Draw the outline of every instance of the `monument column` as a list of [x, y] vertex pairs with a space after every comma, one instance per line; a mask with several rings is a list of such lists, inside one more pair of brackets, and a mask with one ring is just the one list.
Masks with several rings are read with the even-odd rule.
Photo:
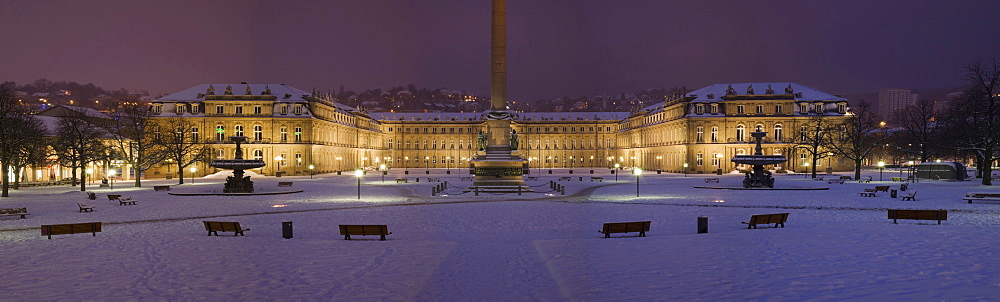
[[505, 31], [506, 21], [505, 0], [492, 0], [492, 25], [491, 70], [491, 110], [496, 111], [507, 110], [506, 97], [506, 29]]

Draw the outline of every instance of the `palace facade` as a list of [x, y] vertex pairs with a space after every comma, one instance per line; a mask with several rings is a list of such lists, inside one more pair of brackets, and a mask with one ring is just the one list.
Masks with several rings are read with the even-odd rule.
[[[512, 124], [518, 134], [519, 152], [532, 169], [563, 168], [638, 167], [649, 170], [696, 173], [728, 172], [745, 168], [728, 161], [735, 155], [754, 153], [750, 131], [765, 131], [764, 154], [784, 154], [790, 162], [771, 168], [801, 171], [812, 158], [793, 147], [805, 136], [805, 125], [811, 118], [822, 117], [839, 122], [849, 115], [847, 100], [794, 83], [715, 84], [645, 108], [637, 112], [587, 112], [517, 113]], [[235, 145], [228, 141], [228, 136], [241, 135], [249, 138], [243, 149], [244, 157], [263, 160], [269, 165], [254, 172], [273, 176], [279, 169], [284, 174], [299, 175], [377, 167], [383, 164], [392, 169], [421, 170], [432, 168], [456, 169], [468, 166], [468, 160], [477, 154], [476, 136], [484, 127], [482, 113], [366, 113], [339, 103], [334, 99], [281, 84], [203, 84], [154, 100], [151, 107], [157, 119], [182, 119], [190, 125], [193, 140], [211, 145], [214, 159], [231, 159], [235, 153]], [[816, 162], [818, 170], [850, 171], [854, 165], [837, 156]], [[165, 166], [147, 170], [146, 177], [163, 177], [171, 173]], [[199, 163], [197, 175], [215, 173], [215, 169]], [[756, 94], [754, 88], [765, 91]]]

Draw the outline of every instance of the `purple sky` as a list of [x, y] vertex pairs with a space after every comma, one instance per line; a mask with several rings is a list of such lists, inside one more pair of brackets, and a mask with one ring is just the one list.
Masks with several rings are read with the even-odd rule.
[[[934, 88], [961, 85], [962, 66], [977, 59], [1000, 55], [1000, 1], [704, 1], [508, 0], [508, 73], [510, 98], [516, 100], [633, 92], [643, 88], [685, 86], [694, 89], [711, 83], [793, 81], [835, 94], [873, 91], [882, 88]], [[104, 0], [0, 1], [0, 79], [24, 83], [40, 78], [94, 83], [105, 88], [147, 89], [154, 93], [169, 93], [207, 82], [259, 82], [284, 83], [303, 89], [332, 89], [343, 85], [349, 89], [385, 88], [413, 83], [419, 87], [462, 89], [488, 95], [489, 75], [490, 0], [451, 0], [401, 1], [364, 0], [348, 1], [116, 1]]]

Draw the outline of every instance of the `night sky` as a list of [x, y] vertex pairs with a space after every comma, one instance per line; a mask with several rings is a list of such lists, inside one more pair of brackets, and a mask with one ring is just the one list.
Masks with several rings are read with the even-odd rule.
[[[647, 88], [685, 86], [692, 90], [711, 83], [793, 81], [835, 94], [862, 93], [884, 88], [936, 88], [962, 85], [962, 66], [980, 58], [1000, 57], [1000, 1], [706, 1], [508, 0], [508, 63], [509, 97], [514, 100], [627, 93]], [[477, 94], [489, 94], [490, 0], [379, 1], [109, 1], [24, 1], [0, 0], [0, 81], [28, 82], [41, 78], [94, 83], [105, 88], [170, 93], [202, 83], [245, 82], [285, 83], [305, 90], [345, 88], [358, 90], [415, 84], [419, 87], [461, 89]]]

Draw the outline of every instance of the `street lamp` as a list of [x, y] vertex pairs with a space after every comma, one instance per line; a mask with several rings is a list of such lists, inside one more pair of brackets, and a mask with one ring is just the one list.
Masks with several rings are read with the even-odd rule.
[[364, 173], [361, 169], [359, 169], [355, 171], [355, 175], [357, 178], [357, 197], [360, 201], [361, 193], [361, 179]]
[[657, 171], [662, 170], [662, 156], [656, 156], [657, 162]]
[[639, 176], [641, 175], [642, 171], [642, 169], [638, 168], [634, 168], [633, 171], [634, 176], [635, 174], [636, 180], [636, 197], [639, 197]]
[[313, 165], [309, 165], [308, 168], [310, 171], [310, 179], [312, 179], [314, 174], [314, 170], [315, 166]]
[[884, 161], [879, 161], [877, 164], [878, 167], [880, 171], [880, 177], [879, 181], [882, 181], [883, 179], [883, 172], [885, 164]]
[[687, 176], [689, 164], [688, 163], [684, 163], [683, 166], [684, 177], [686, 177]]
[[281, 173], [280, 171], [281, 161], [284, 159], [280, 156], [281, 155], [277, 156], [273, 159], [276, 161], [276, 177], [280, 177]]
[[336, 159], [338, 162], [338, 172], [339, 174], [341, 170], [342, 172], [342, 157], [336, 157]]
[[428, 174], [429, 176], [429, 157], [427, 156], [425, 156], [425, 174]]
[[833, 152], [828, 152], [828, 159], [827, 174], [830, 175], [832, 174], [832, 165], [831, 161], [834, 154]]
[[446, 174], [450, 174], [450, 163], [451, 157], [449, 156], [447, 157], [446, 158]]
[[618, 174], [616, 170], [618, 170], [620, 166], [620, 164], [619, 163], [615, 163], [614, 166], [615, 170], [611, 171], [615, 174], [615, 179], [617, 182], [618, 178]]
[[384, 164], [380, 164], [379, 169], [382, 173], [382, 182], [384, 182], [384, 179], [387, 172], [386, 171], [386, 165]]
[[196, 167], [192, 167], [188, 170], [191, 172], [191, 184], [194, 184], [195, 182], [194, 177], [195, 179], [195, 173], [197, 170], [197, 168]]
[[92, 179], [94, 178], [90, 175], [93, 173], [93, 169], [89, 168], [87, 169], [86, 170], [86, 174], [90, 183], [88, 184], [92, 184]]
[[404, 164], [404, 174], [408, 175], [408, 166], [409, 158], [410, 157], [406, 156], [403, 158], [405, 159]]
[[804, 168], [803, 175], [804, 173], [804, 178], [808, 179], [808, 171], [809, 163], [807, 162], [805, 163], [803, 163]]
[[116, 171], [114, 170], [109, 170], [107, 173], [110, 179], [110, 190], [113, 190], [114, 178]]

